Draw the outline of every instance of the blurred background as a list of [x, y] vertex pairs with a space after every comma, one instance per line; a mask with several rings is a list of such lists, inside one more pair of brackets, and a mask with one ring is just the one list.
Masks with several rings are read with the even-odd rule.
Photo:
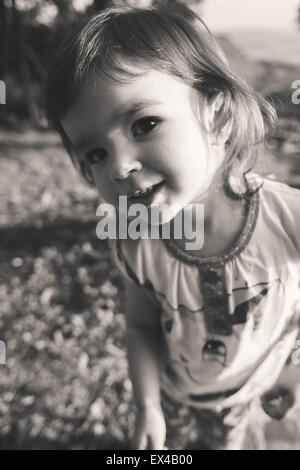
[[[150, 5], [150, 0], [109, 1], [103, 0], [0, 0], [0, 311], [0, 339], [6, 343], [6, 364], [0, 364], [0, 449], [126, 449], [134, 418], [131, 386], [128, 377], [124, 340], [124, 304], [122, 283], [116, 270], [112, 267], [106, 242], [98, 240], [95, 234], [97, 195], [75, 172], [56, 134], [47, 127], [43, 106], [45, 77], [58, 47], [69, 30], [85, 17], [113, 4]], [[279, 122], [269, 140], [273, 155], [266, 157], [265, 166], [268, 176], [300, 188], [300, 90], [300, 43], [300, 0], [191, 0], [183, 2], [199, 12], [213, 32], [217, 34], [230, 62], [245, 76], [252, 86], [275, 105]], [[293, 417], [284, 424], [278, 422], [267, 426], [266, 435], [268, 449], [300, 449], [300, 437]], [[171, 7], [174, 1], [166, 1]]]

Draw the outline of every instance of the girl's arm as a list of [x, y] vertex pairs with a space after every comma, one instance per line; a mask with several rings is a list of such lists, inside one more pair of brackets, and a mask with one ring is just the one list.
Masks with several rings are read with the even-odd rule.
[[137, 408], [137, 418], [135, 435], [133, 441], [134, 448], [142, 449], [147, 447], [147, 443], [150, 448], [156, 449], [163, 448], [165, 436], [165, 424], [160, 405], [160, 382], [159, 378], [160, 362], [160, 358], [162, 347], [162, 336], [160, 320], [160, 311], [152, 303], [141, 289], [125, 280], [126, 294], [126, 306], [127, 328], [126, 332], [129, 373], [132, 383], [135, 401]]

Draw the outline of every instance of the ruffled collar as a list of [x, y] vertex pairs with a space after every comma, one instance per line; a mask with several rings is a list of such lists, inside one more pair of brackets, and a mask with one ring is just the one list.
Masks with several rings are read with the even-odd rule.
[[224, 265], [242, 252], [249, 242], [256, 226], [259, 210], [259, 191], [257, 191], [247, 197], [247, 204], [246, 202], [247, 211], [245, 223], [241, 233], [235, 244], [221, 254], [206, 257], [194, 256], [185, 251], [181, 248], [171, 239], [162, 239], [163, 242], [172, 256], [187, 264], [196, 265]]

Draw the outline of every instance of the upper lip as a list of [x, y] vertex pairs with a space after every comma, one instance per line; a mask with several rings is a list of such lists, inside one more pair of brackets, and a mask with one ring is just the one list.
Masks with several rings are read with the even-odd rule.
[[145, 185], [139, 186], [134, 189], [133, 189], [128, 192], [124, 194], [121, 195], [126, 196], [129, 198], [133, 196], [136, 192], [142, 192], [147, 190], [152, 187], [162, 183], [162, 180], [161, 182]]

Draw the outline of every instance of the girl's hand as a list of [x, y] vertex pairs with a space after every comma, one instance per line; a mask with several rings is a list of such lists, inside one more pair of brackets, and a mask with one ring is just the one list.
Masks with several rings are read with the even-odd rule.
[[166, 436], [166, 424], [162, 410], [158, 407], [152, 404], [148, 404], [143, 407], [138, 408], [136, 416], [135, 431], [132, 441], [132, 449], [137, 450], [144, 450], [148, 449], [155, 450], [160, 450], [164, 449], [164, 444]]

